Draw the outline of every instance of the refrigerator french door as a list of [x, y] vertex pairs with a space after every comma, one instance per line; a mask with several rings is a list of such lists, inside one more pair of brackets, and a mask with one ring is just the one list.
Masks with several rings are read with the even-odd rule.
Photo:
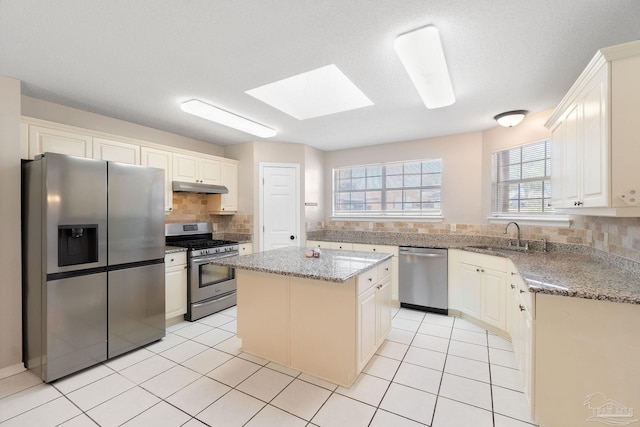
[[165, 334], [165, 311], [164, 264], [165, 239], [164, 234], [164, 172], [159, 169], [109, 162], [108, 167], [108, 341], [108, 357], [111, 358], [162, 338]]

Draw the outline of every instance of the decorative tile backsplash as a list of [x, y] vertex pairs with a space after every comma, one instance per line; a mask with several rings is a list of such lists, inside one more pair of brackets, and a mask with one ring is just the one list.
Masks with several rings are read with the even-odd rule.
[[[583, 245], [632, 260], [640, 262], [640, 218], [585, 217], [584, 228], [565, 228], [521, 225], [522, 240], [539, 240], [543, 238], [552, 243], [565, 243]], [[460, 224], [399, 221], [378, 222], [368, 221], [324, 221], [305, 223], [306, 232], [327, 231], [389, 232], [398, 233], [467, 235], [497, 237], [515, 237], [515, 231], [512, 226], [509, 230], [507, 236], [503, 233], [506, 226], [494, 224]], [[173, 211], [166, 215], [166, 223], [187, 222], [213, 222], [215, 233], [232, 233], [253, 235], [253, 214], [240, 213], [233, 215], [211, 215], [207, 213], [207, 195], [192, 193], [173, 193]]]
[[[635, 261], [640, 262], [640, 218], [585, 217], [584, 228], [565, 228], [521, 225], [521, 236], [523, 240], [539, 240], [543, 238], [552, 243], [564, 243], [582, 245], [590, 247]], [[307, 232], [327, 230], [332, 231], [383, 232], [400, 233], [466, 235], [498, 237], [515, 237], [515, 230], [512, 226], [504, 235], [505, 226], [496, 224], [466, 224], [432, 223], [405, 221], [376, 222], [370, 221], [328, 221], [324, 222], [306, 223]]]
[[209, 196], [205, 194], [189, 193], [173, 193], [173, 210], [165, 215], [165, 219], [166, 223], [198, 222], [211, 222], [215, 233], [248, 234], [253, 234], [253, 215], [240, 213], [232, 215], [212, 215], [207, 212], [207, 201]]

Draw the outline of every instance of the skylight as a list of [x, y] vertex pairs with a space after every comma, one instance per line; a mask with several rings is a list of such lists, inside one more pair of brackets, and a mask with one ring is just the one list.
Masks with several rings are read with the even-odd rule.
[[317, 69], [249, 90], [246, 93], [275, 108], [299, 120], [304, 120], [356, 109], [373, 105], [372, 101], [352, 82], [341, 71], [334, 63]]

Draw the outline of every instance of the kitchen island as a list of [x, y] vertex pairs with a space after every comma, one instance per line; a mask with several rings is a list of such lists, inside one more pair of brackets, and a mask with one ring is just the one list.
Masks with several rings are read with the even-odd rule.
[[306, 258], [306, 248], [288, 247], [237, 257], [215, 260], [215, 264], [236, 267], [238, 294], [238, 335], [242, 340], [243, 351], [343, 386], [349, 387], [385, 339], [391, 327], [391, 254], [333, 250], [323, 250], [320, 258]]

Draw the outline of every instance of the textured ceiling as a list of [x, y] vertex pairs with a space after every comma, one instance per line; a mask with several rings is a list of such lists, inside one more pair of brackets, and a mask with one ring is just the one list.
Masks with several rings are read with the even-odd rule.
[[[331, 150], [482, 130], [495, 126], [493, 115], [518, 108], [536, 112], [555, 106], [599, 48], [640, 39], [640, 0], [194, 0], [112, 1], [64, 0], [0, 0], [0, 74], [21, 80], [23, 94], [221, 145], [240, 143], [258, 138], [182, 113], [179, 102], [197, 97], [280, 131], [271, 141], [303, 143], [324, 150]], [[245, 94], [245, 90], [334, 63], [376, 104], [372, 107], [299, 121]], [[396, 35], [430, 24], [439, 27], [456, 97], [455, 105], [435, 110], [426, 109], [392, 48]]]

